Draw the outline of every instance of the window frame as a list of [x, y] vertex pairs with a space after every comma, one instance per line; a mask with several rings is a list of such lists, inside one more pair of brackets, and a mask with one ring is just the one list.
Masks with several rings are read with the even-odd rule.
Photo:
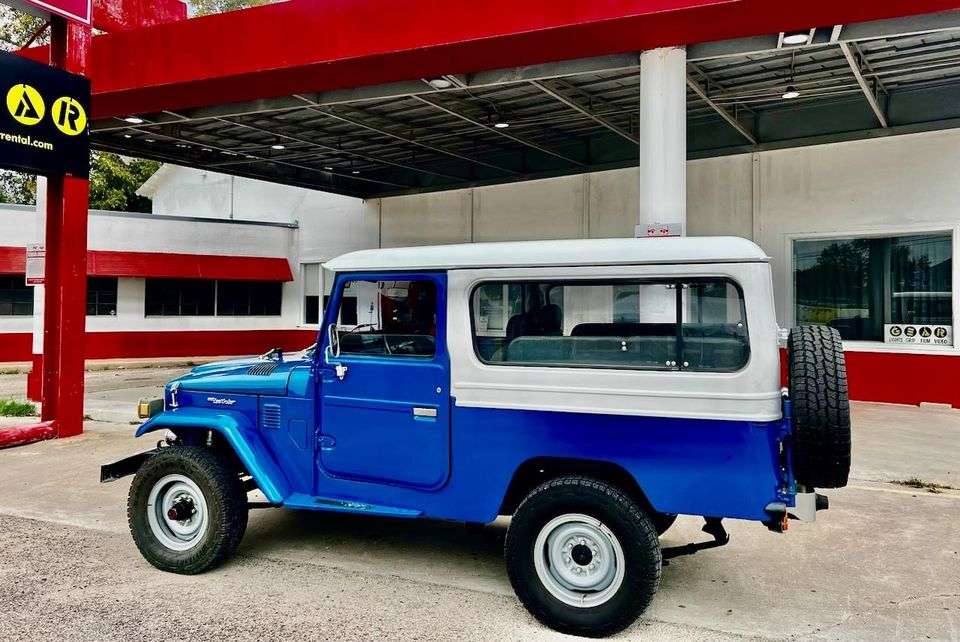
[[[662, 277], [652, 276], [648, 277], [572, 278], [531, 277], [494, 279], [486, 278], [474, 283], [468, 292], [467, 303], [469, 309], [471, 341], [474, 356], [483, 366], [498, 367], [518, 367], [628, 371], [664, 373], [680, 373], [694, 375], [730, 375], [742, 372], [748, 368], [753, 358], [752, 343], [748, 320], [747, 301], [741, 284], [729, 275], [704, 276], [699, 275], [690, 277], [676, 276]], [[673, 284], [675, 291], [682, 293], [683, 289], [675, 286], [693, 283], [718, 283], [732, 285], [738, 294], [743, 314], [744, 331], [747, 339], [747, 354], [743, 364], [737, 370], [704, 370], [683, 369], [682, 358], [684, 344], [683, 331], [683, 294], [676, 295], [676, 353], [679, 365], [658, 367], [568, 363], [563, 365], [545, 363], [494, 362], [483, 358], [479, 349], [478, 338], [486, 335], [478, 335], [474, 307], [474, 295], [479, 288], [490, 285], [508, 285], [522, 283], [533, 283], [557, 285], [606, 286]]]
[[30, 313], [18, 314], [14, 312], [17, 302], [11, 300], [11, 314], [0, 314], [0, 319], [17, 319], [32, 318], [36, 312], [34, 304], [34, 287], [26, 285], [25, 274], [21, 273], [13, 273], [11, 274], [0, 274], [3, 279], [9, 279], [11, 283], [22, 282], [24, 288], [3, 288], [4, 291], [15, 292], [22, 291], [29, 294], [26, 301], [19, 303], [29, 303]]
[[[86, 317], [99, 317], [116, 318], [119, 314], [119, 277], [105, 276], [87, 276], [87, 308]], [[90, 287], [92, 282], [97, 279], [103, 282], [109, 279], [113, 284], [113, 293], [114, 297], [113, 308], [113, 314], [103, 313], [99, 312], [100, 307], [110, 305], [99, 301], [99, 294], [105, 290], [95, 290]], [[98, 293], [98, 296], [94, 296], [94, 301], [91, 302], [90, 298], [92, 293]], [[95, 312], [91, 314], [89, 310], [91, 305], [94, 307]]]
[[[952, 258], [956, 260], [957, 250], [960, 245], [960, 226], [954, 222], [934, 222], [913, 225], [879, 226], [820, 232], [796, 232], [783, 234], [783, 264], [785, 268], [781, 278], [785, 297], [777, 300], [779, 313], [778, 318], [784, 320], [783, 327], [793, 327], [797, 326], [794, 249], [794, 241], [823, 241], [832, 240], [841, 241], [870, 238], [888, 238], [921, 235], [945, 235], [951, 238]], [[945, 354], [960, 354], [960, 338], [955, 335], [953, 346], [913, 344], [890, 344], [883, 341], [859, 340], [843, 340], [843, 349], [859, 352], [880, 352], [924, 354], [936, 353]], [[952, 289], [952, 325], [956, 332], [960, 323], [960, 262], [953, 260]]]
[[[341, 307], [345, 298], [356, 298], [343, 296], [348, 283], [365, 282], [372, 283], [406, 281], [410, 282], [419, 281], [429, 282], [435, 289], [435, 308], [434, 312], [436, 320], [433, 355], [366, 354], [360, 353], [342, 352], [334, 359], [339, 360], [365, 360], [370, 361], [398, 359], [440, 363], [446, 359], [445, 337], [446, 329], [446, 279], [432, 273], [404, 273], [400, 274], [378, 273], [335, 273], [329, 302], [322, 315], [321, 349], [316, 352], [321, 355], [325, 355], [329, 346], [329, 333], [328, 328], [333, 327], [333, 332], [338, 334], [341, 327], [348, 327], [339, 325]], [[357, 324], [352, 327], [358, 327], [363, 324]]]

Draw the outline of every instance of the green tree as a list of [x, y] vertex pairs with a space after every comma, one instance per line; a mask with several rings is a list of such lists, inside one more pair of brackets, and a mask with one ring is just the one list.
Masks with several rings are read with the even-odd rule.
[[91, 158], [91, 167], [89, 205], [91, 209], [99, 209], [119, 211], [146, 212], [150, 211], [150, 200], [136, 195], [136, 191], [161, 166], [158, 161], [128, 158], [112, 153], [94, 152]]
[[220, 13], [267, 4], [277, 0], [188, 0], [191, 15], [205, 15], [215, 13]]

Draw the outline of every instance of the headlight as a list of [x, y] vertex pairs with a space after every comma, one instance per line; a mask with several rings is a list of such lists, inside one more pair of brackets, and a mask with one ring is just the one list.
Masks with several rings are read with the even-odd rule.
[[162, 412], [164, 408], [164, 402], [162, 398], [158, 398], [154, 399], [141, 399], [138, 403], [138, 416], [143, 419], [147, 419]]

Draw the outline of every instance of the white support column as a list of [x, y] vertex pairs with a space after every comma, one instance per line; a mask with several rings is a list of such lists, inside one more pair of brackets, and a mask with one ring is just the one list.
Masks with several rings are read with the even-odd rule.
[[683, 46], [643, 51], [640, 57], [639, 180], [639, 197], [638, 236], [647, 236], [647, 229], [653, 227], [659, 230], [669, 230], [669, 235], [686, 235], [686, 100], [687, 88], [686, 51]]

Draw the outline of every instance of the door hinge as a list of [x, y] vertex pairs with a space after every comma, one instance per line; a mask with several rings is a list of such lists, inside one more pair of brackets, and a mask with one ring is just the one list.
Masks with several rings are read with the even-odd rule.
[[334, 448], [336, 444], [335, 438], [325, 435], [319, 437], [317, 441], [318, 445], [321, 450], [330, 450]]

